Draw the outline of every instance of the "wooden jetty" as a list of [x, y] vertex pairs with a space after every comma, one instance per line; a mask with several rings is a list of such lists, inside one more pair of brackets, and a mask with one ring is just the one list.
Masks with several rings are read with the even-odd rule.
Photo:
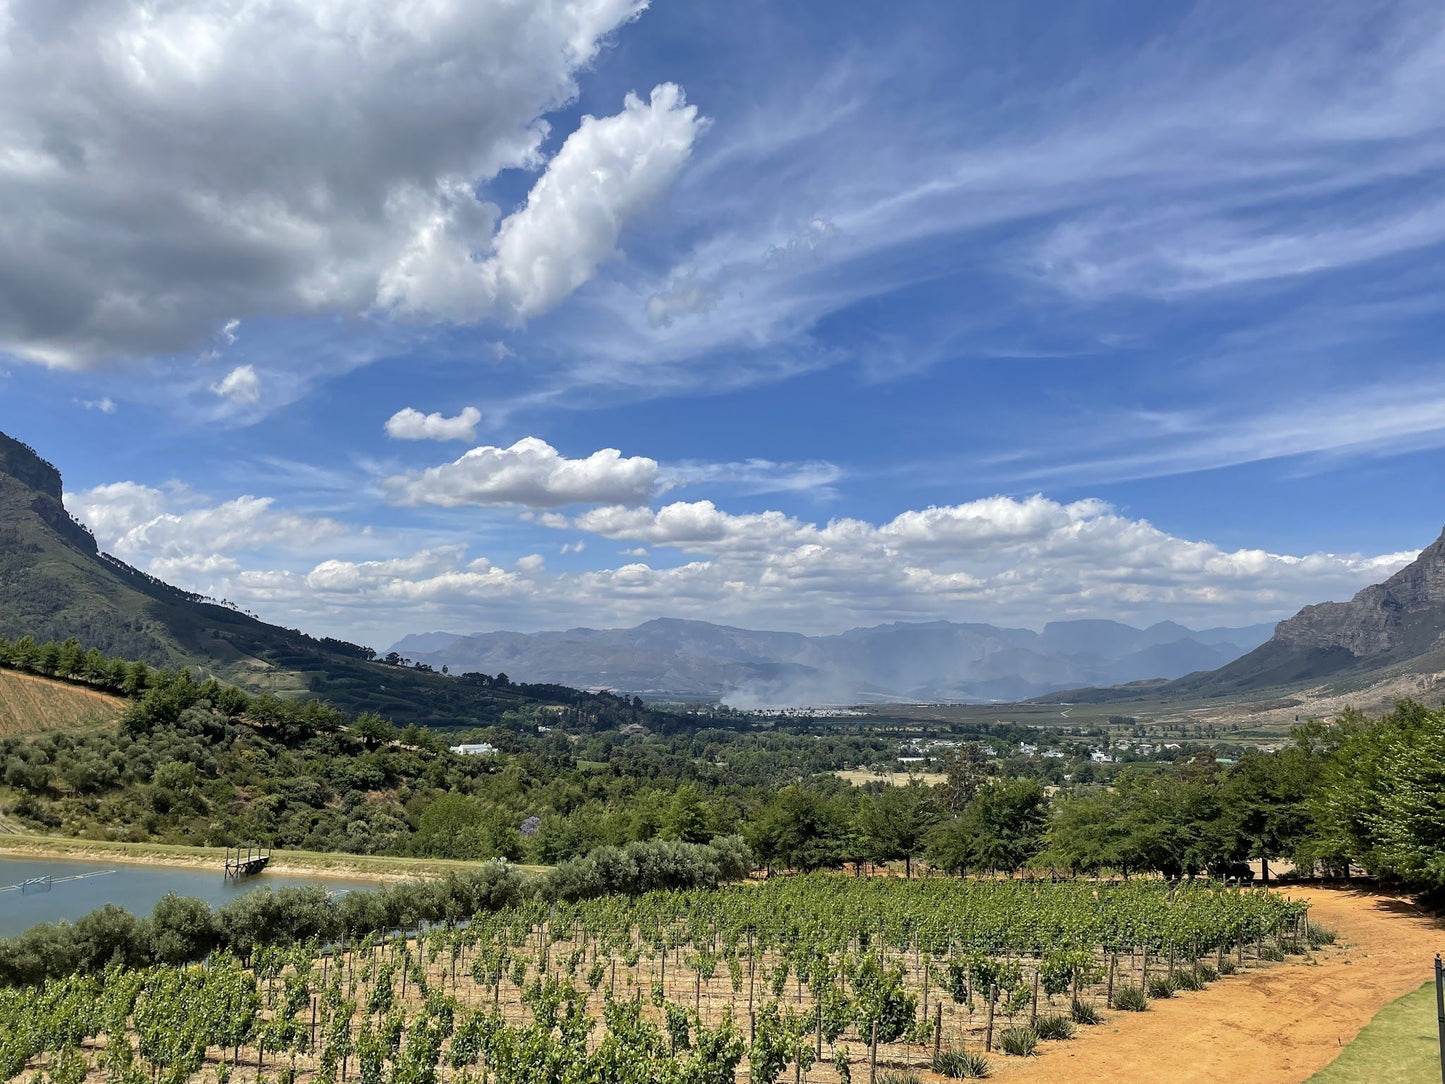
[[271, 850], [248, 844], [243, 850], [239, 845], [233, 850], [227, 847], [225, 861], [225, 875], [227, 879], [245, 877], [261, 872], [269, 863], [271, 856]]

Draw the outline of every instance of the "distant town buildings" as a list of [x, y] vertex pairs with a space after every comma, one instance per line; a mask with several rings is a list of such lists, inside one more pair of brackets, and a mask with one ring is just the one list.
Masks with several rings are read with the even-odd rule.
[[491, 743], [471, 743], [452, 746], [451, 751], [459, 755], [480, 756], [492, 756], [498, 751]]

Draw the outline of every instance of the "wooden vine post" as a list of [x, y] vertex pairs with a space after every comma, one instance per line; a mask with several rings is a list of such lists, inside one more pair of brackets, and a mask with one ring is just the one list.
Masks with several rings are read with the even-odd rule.
[[986, 1030], [985, 1051], [992, 1052], [993, 1046], [995, 1004], [998, 994], [998, 986], [990, 984], [987, 1001], [985, 1026]]

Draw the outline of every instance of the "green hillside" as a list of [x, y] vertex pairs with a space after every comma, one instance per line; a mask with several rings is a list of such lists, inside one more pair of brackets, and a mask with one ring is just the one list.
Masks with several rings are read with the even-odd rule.
[[368, 649], [271, 625], [231, 608], [172, 587], [98, 550], [94, 537], [64, 509], [60, 472], [28, 446], [0, 433], [0, 636], [61, 641], [71, 637], [110, 656], [139, 659], [158, 666], [191, 665], [250, 690], [322, 697], [348, 712], [374, 711], [403, 723], [465, 728], [500, 723], [508, 712], [544, 704], [565, 704], [600, 719], [614, 713], [621, 701], [553, 686], [500, 686], [374, 662]]

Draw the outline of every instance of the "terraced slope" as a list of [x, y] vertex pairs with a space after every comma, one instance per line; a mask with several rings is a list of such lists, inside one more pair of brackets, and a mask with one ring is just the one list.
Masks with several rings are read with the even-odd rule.
[[116, 719], [126, 706], [123, 700], [100, 692], [35, 676], [0, 669], [0, 737], [49, 730], [83, 729], [108, 723]]

